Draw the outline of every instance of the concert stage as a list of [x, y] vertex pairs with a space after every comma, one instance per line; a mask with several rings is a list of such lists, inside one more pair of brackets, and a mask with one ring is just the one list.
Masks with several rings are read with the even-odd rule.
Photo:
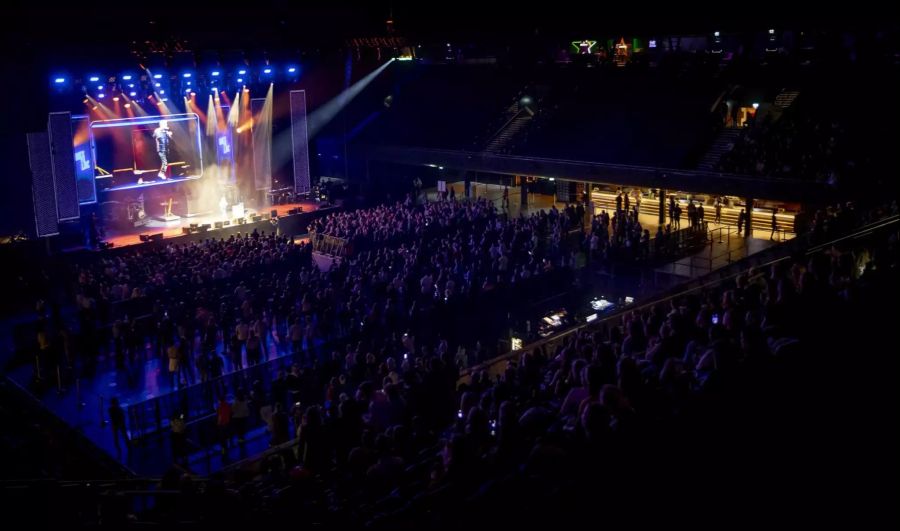
[[[233, 219], [227, 218], [220, 212], [216, 213], [186, 217], [180, 217], [173, 221], [163, 221], [157, 218], [151, 218], [146, 225], [129, 229], [107, 229], [105, 241], [116, 247], [122, 247], [142, 243], [140, 236], [145, 235], [162, 234], [163, 239], [169, 239], [185, 235], [184, 228], [190, 229], [192, 225], [199, 227], [210, 225], [209, 229], [203, 232], [195, 231], [195, 234], [203, 234], [207, 237], [217, 237], [225, 229], [245, 227], [245, 232], [250, 226], [257, 227], [258, 223], [250, 222], [244, 225], [240, 225]], [[252, 220], [253, 215], [263, 216], [261, 222], [271, 226], [271, 211], [277, 211], [277, 216], [281, 219], [291, 216], [290, 212], [298, 208], [302, 209], [300, 213], [309, 213], [317, 211], [320, 207], [318, 203], [311, 201], [306, 201], [295, 203], [272, 206], [264, 211], [258, 212], [250, 210], [245, 215], [244, 220]], [[217, 228], [215, 223], [229, 221], [228, 226]]]

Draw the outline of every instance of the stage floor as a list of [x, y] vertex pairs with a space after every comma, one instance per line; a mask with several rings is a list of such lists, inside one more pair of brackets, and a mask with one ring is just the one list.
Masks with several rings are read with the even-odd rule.
[[[128, 230], [116, 230], [108, 229], [105, 240], [117, 247], [122, 247], [142, 243], [139, 235], [150, 233], [163, 233], [163, 238], [170, 238], [182, 235], [182, 227], [186, 227], [192, 224], [209, 224], [213, 226], [215, 222], [227, 220], [219, 211], [212, 214], [183, 217], [173, 221], [167, 222], [154, 218], [146, 225]], [[286, 216], [291, 209], [302, 207], [304, 213], [316, 211], [319, 207], [318, 203], [312, 201], [269, 206], [264, 211], [258, 212], [248, 208], [247, 215], [260, 214], [267, 220], [271, 210], [277, 210], [279, 216]], [[208, 233], [211, 237], [215, 236], [216, 229], [211, 229]]]

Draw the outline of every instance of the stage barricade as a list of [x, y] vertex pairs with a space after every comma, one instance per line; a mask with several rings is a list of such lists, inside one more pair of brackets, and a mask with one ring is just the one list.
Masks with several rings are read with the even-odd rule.
[[339, 257], [349, 256], [352, 252], [352, 248], [348, 240], [346, 239], [324, 234], [320, 234], [310, 230], [309, 236], [313, 251], [327, 255]]
[[191, 385], [187, 385], [175, 391], [139, 402], [125, 405], [128, 429], [133, 439], [139, 439], [163, 432], [170, 426], [170, 421], [177, 415], [184, 415], [184, 419], [188, 422], [196, 421], [215, 414], [217, 400], [224, 395], [229, 396], [232, 401], [235, 390], [242, 389], [249, 395], [255, 381], [259, 381], [265, 389], [270, 388], [271, 381], [279, 370], [289, 371], [291, 365], [302, 360], [298, 352], [269, 360], [265, 362], [223, 375], [223, 376]]

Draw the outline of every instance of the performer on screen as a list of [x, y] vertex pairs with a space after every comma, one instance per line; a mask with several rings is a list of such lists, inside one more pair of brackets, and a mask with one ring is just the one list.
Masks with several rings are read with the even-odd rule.
[[160, 158], [161, 164], [160, 170], [158, 174], [158, 178], [165, 180], [167, 177], [166, 173], [167, 167], [167, 158], [169, 147], [169, 143], [173, 133], [167, 126], [167, 120], [161, 120], [158, 127], [154, 130], [153, 134], [156, 144], [157, 152]]

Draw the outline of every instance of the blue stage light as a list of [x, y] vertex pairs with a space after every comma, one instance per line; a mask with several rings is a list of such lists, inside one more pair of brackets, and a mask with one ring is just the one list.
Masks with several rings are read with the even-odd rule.
[[122, 78], [123, 80], [128, 81], [132, 79], [132, 76], [130, 75], [126, 75], [122, 76]]
[[60, 84], [65, 83], [65, 78], [59, 77], [57, 79], [56, 77], [54, 81], [56, 84]]
[[267, 68], [262, 71], [266, 74], [270, 74], [272, 72], [271, 68]]
[[192, 74], [190, 73], [184, 73], [183, 76], [185, 78], [190, 78]]
[[96, 82], [99, 81], [99, 77], [97, 76], [93, 76], [88, 79], [92, 82]]
[[218, 71], [214, 71], [210, 74], [215, 77], [216, 77], [220, 75], [220, 72]]
[[162, 77], [162, 75], [160, 74], [156, 74], [152, 77], [155, 79], [161, 79]]

